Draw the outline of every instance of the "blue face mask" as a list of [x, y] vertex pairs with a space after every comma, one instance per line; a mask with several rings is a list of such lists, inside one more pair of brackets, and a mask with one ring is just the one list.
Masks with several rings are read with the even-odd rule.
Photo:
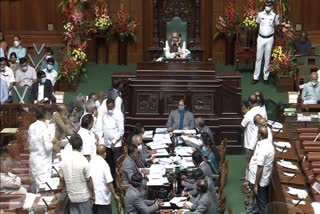
[[178, 109], [179, 112], [181, 113], [185, 111], [185, 108], [181, 106], [179, 106]]
[[53, 69], [53, 65], [49, 64], [47, 66], [47, 70], [50, 71]]

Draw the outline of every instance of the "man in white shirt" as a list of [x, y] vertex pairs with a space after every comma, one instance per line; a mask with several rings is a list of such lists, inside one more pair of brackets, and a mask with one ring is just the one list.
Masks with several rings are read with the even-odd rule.
[[78, 133], [81, 137], [83, 144], [83, 146], [81, 152], [88, 160], [89, 162], [90, 160], [90, 159], [96, 155], [97, 147], [97, 140], [94, 133], [92, 131], [94, 120], [93, 116], [91, 114], [87, 114], [82, 118], [81, 125], [81, 126], [78, 132]]
[[257, 145], [253, 155], [250, 161], [249, 168], [249, 177], [250, 187], [253, 193], [253, 200], [248, 208], [247, 213], [251, 213], [255, 211], [257, 206], [258, 213], [265, 213], [267, 208], [268, 200], [268, 192], [270, 180], [272, 174], [272, 170], [274, 159], [275, 153], [273, 145], [269, 142], [268, 137], [268, 131], [266, 126], [259, 127], [258, 136], [259, 141]]
[[45, 69], [42, 70], [46, 73], [46, 75], [47, 79], [51, 81], [53, 87], [55, 85], [56, 79], [58, 74], [56, 70], [54, 68], [54, 63], [55, 63], [53, 58], [48, 58], [47, 61], [47, 65]]
[[11, 68], [6, 65], [6, 60], [3, 56], [1, 59], [0, 57], [0, 78], [6, 82], [8, 87], [8, 89], [10, 92], [13, 86], [13, 82], [14, 84], [15, 80], [14, 74]]
[[106, 154], [106, 147], [100, 143], [97, 148], [97, 155], [92, 158], [90, 162], [90, 174], [93, 182], [95, 194], [95, 201], [93, 207], [93, 212], [96, 214], [112, 214], [111, 197], [111, 192], [116, 201], [119, 201], [119, 197], [116, 194], [113, 185], [113, 179], [110, 170], [109, 165], [105, 162]]
[[278, 15], [272, 11], [273, 2], [269, 0], [265, 1], [265, 11], [259, 12], [256, 18], [256, 21], [259, 25], [259, 30], [257, 42], [257, 50], [256, 57], [255, 70], [253, 76], [253, 84], [256, 84], [258, 82], [261, 69], [261, 65], [263, 54], [265, 59], [264, 66], [264, 75], [263, 79], [266, 84], [269, 84], [269, 67], [272, 50], [274, 39], [275, 26], [280, 24]]
[[0, 194], [25, 194], [27, 193], [26, 189], [22, 186], [21, 182], [21, 178], [14, 174], [9, 171], [11, 171], [13, 167], [11, 166], [14, 164], [9, 164], [9, 162], [7, 161], [2, 161], [1, 165], [0, 182]]
[[[258, 128], [262, 126], [263, 126], [267, 127], [268, 131], [268, 139], [270, 143], [273, 143], [273, 135], [272, 131], [270, 127], [269, 126], [268, 128], [267, 121], [264, 117], [259, 114], [257, 114], [254, 118], [254, 124], [255, 124], [257, 128], [256, 130], [256, 134], [254, 135], [258, 136]], [[258, 143], [258, 138], [257, 141]]]
[[[254, 117], [258, 114], [260, 113], [260, 107], [258, 101], [257, 103], [257, 98], [255, 94], [251, 94], [248, 99], [250, 106], [250, 110], [245, 114], [243, 119], [241, 123], [241, 125], [244, 129], [244, 147], [246, 151], [247, 160], [247, 164], [249, 164], [249, 163], [257, 142], [257, 128], [255, 124], [254, 123]], [[247, 175], [248, 177], [248, 168], [246, 168], [246, 178], [244, 179], [248, 180]], [[247, 186], [248, 184], [249, 183], [245, 182], [244, 186]], [[247, 189], [245, 192], [249, 190]]]
[[16, 84], [20, 86], [26, 86], [30, 87], [33, 83], [37, 81], [37, 74], [34, 68], [27, 64], [27, 59], [24, 57], [19, 60], [20, 67], [16, 72]]
[[177, 32], [173, 32], [169, 41], [166, 41], [165, 48], [163, 49], [164, 51], [165, 58], [172, 59], [184, 59], [188, 57], [190, 57], [190, 52], [186, 47], [186, 42], [182, 40], [181, 35]]
[[265, 105], [265, 101], [263, 93], [259, 91], [256, 91], [255, 94], [257, 96], [257, 100], [260, 107], [260, 112], [261, 116], [265, 118], [267, 120], [268, 120], [266, 107]]
[[70, 202], [69, 204], [70, 214], [92, 214], [92, 205], [91, 200], [95, 201], [94, 200], [95, 196], [94, 192], [93, 183], [90, 174], [90, 168], [88, 160], [80, 153], [82, 146], [82, 139], [77, 133], [70, 138], [70, 143], [72, 146], [73, 151], [67, 154], [62, 160], [60, 171], [60, 175], [61, 183], [66, 187], [66, 191]]
[[[112, 88], [108, 91], [107, 98], [110, 99], [114, 99], [115, 101], [115, 108], [119, 109], [124, 115], [125, 113], [123, 102], [121, 95], [121, 91], [120, 91], [122, 87], [122, 84], [120, 80], [116, 80], [116, 79], [112, 81]], [[104, 103], [102, 103], [102, 106], [104, 106]]]
[[36, 118], [37, 118], [36, 122], [32, 123], [29, 128], [28, 133], [28, 139], [30, 155], [30, 159], [29, 159], [31, 174], [33, 181], [32, 191], [35, 192], [39, 185], [47, 181], [51, 177], [52, 159], [52, 152], [53, 146], [51, 133], [47, 123], [46, 124], [46, 119], [51, 117], [47, 114], [51, 114], [51, 112], [45, 110], [44, 106], [38, 106], [36, 109]]
[[104, 143], [107, 148], [107, 161], [110, 167], [113, 175], [115, 171], [115, 165], [116, 161], [120, 156], [122, 152], [122, 142], [124, 131], [124, 117], [122, 113], [119, 109], [115, 108], [115, 99], [109, 99], [106, 101], [107, 111], [105, 112], [99, 112], [97, 122], [97, 132], [99, 139], [103, 139]]

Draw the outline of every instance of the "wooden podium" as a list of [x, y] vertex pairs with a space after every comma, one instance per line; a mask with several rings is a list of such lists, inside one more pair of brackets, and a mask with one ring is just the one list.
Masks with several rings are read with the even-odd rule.
[[241, 140], [241, 130], [240, 125], [242, 117], [240, 108], [241, 100], [241, 78], [239, 73], [215, 73], [213, 63], [193, 63], [183, 62], [181, 63], [146, 62], [137, 64], [137, 70], [136, 74], [117, 73], [112, 76], [113, 79], [123, 79], [125, 82], [122, 92], [126, 113], [126, 129], [128, 130], [138, 122], [144, 123], [146, 130], [158, 127], [165, 127], [170, 111], [177, 108], [178, 99], [184, 98], [187, 108], [193, 113], [195, 117], [203, 117], [210, 128], [214, 131], [216, 144], [219, 144], [222, 139], [228, 138], [228, 151], [231, 153], [240, 153], [242, 149]]

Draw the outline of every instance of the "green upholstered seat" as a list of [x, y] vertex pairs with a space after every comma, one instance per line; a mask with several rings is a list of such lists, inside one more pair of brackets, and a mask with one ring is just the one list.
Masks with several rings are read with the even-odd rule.
[[184, 22], [180, 17], [176, 16], [170, 20], [170, 21], [166, 23], [166, 39], [169, 40], [171, 39], [171, 36], [172, 32], [176, 32], [180, 33], [183, 41], [187, 41], [187, 22]]

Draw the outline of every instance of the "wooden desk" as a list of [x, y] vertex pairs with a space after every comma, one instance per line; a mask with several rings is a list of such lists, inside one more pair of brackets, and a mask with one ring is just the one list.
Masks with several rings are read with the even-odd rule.
[[[137, 72], [133, 78], [131, 72], [127, 79], [122, 94], [126, 112], [126, 129], [129, 130], [138, 122], [142, 122], [146, 128], [151, 129], [158, 127], [164, 127], [167, 121], [170, 111], [177, 108], [178, 99], [184, 98], [188, 109], [193, 113], [195, 117], [203, 117], [206, 121], [206, 125], [214, 130], [216, 142], [220, 142], [223, 138], [228, 138], [228, 152], [239, 154], [242, 150], [241, 139], [241, 130], [240, 125], [242, 118], [239, 103], [241, 103], [241, 77], [239, 72], [216, 74], [213, 63], [165, 63], [157, 62], [153, 63], [145, 62], [137, 64]], [[123, 75], [119, 76], [113, 75], [112, 79], [124, 79]]]
[[[275, 158], [280, 159], [284, 159], [289, 160], [298, 161], [298, 157], [297, 157], [295, 149], [292, 146], [291, 148], [288, 148], [284, 149], [288, 151], [286, 152], [282, 152], [284, 153], [278, 152], [276, 149]], [[282, 149], [284, 148], [279, 148]]]

